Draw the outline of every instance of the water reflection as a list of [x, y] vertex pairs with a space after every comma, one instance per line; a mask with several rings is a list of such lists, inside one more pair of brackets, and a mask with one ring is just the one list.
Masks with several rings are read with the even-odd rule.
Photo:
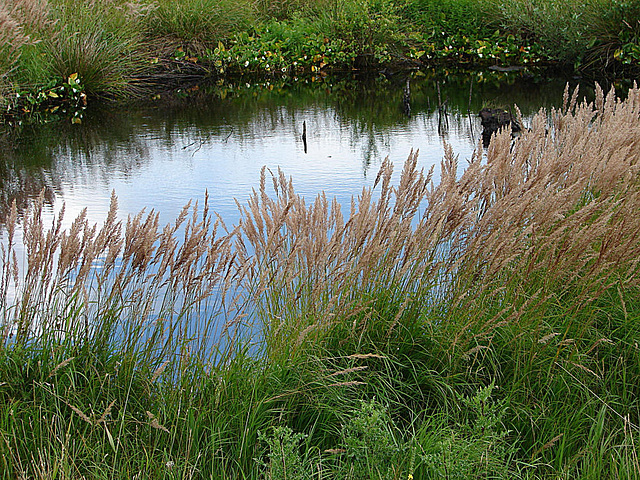
[[[478, 143], [481, 130], [477, 113], [483, 106], [506, 107], [518, 104], [526, 120], [541, 107], [560, 105], [565, 82], [561, 80], [538, 83], [514, 75], [512, 82], [496, 82], [496, 76], [480, 72], [472, 76], [413, 73], [411, 79], [411, 116], [407, 115], [402, 104], [407, 75], [381, 76], [365, 81], [351, 79], [324, 79], [321, 84], [290, 80], [289, 85], [217, 86], [213, 93], [204, 88], [179, 104], [147, 104], [128, 109], [94, 109], [81, 125], [52, 124], [24, 129], [2, 137], [0, 171], [0, 215], [3, 219], [13, 198], [22, 209], [44, 188], [51, 214], [65, 202], [67, 224], [86, 206], [91, 221], [101, 223], [107, 210], [112, 189], [118, 194], [121, 217], [144, 208], [160, 211], [162, 223], [172, 221], [185, 203], [209, 191], [212, 207], [230, 224], [239, 218], [234, 198], [243, 202], [257, 183], [263, 165], [274, 171], [280, 168], [294, 179], [297, 190], [310, 198], [323, 191], [345, 204], [372, 180], [382, 159], [387, 155], [399, 167], [412, 149], [420, 149], [420, 164], [427, 168], [439, 164], [446, 141], [460, 157], [460, 170]], [[306, 127], [307, 153], [302, 142], [303, 123]]]

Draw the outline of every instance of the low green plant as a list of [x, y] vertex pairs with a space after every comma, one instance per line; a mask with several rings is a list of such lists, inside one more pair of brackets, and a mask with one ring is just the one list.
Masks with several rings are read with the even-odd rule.
[[273, 427], [271, 434], [267, 435], [263, 432], [258, 432], [258, 440], [262, 442], [266, 443], [268, 449], [267, 456], [267, 462], [261, 459], [255, 459], [262, 470], [261, 478], [268, 480], [305, 480], [313, 478], [313, 474], [310, 467], [308, 460], [303, 457], [300, 451], [302, 444], [307, 436], [300, 433], [294, 433], [289, 427], [283, 426]]
[[506, 413], [504, 402], [495, 400], [492, 396], [496, 384], [492, 383], [480, 389], [472, 396], [459, 398], [461, 405], [464, 422], [454, 427], [434, 428], [431, 424], [427, 449], [421, 456], [427, 478], [463, 479], [478, 478], [513, 479], [514, 475], [512, 463], [518, 448], [517, 444], [507, 443], [508, 432], [502, 424]]
[[392, 421], [386, 408], [374, 399], [370, 401], [361, 401], [358, 409], [352, 411], [341, 432], [341, 438], [345, 449], [344, 460], [342, 461], [340, 478], [346, 478], [356, 480], [378, 479], [383, 480], [398, 478], [400, 473], [400, 466], [403, 462], [402, 454], [406, 451], [396, 438], [396, 428]]
[[262, 18], [268, 21], [273, 19], [279, 21], [290, 19], [298, 15], [311, 16], [321, 11], [335, 8], [338, 2], [335, 0], [256, 0], [255, 5]]
[[87, 105], [87, 96], [81, 79], [76, 72], [65, 78], [63, 82], [53, 81], [35, 91], [29, 91], [15, 92], [4, 108], [4, 117], [11, 122], [22, 122], [25, 118], [34, 119], [39, 122], [44, 122], [48, 120], [62, 118], [69, 119], [74, 125], [82, 122], [83, 115]]

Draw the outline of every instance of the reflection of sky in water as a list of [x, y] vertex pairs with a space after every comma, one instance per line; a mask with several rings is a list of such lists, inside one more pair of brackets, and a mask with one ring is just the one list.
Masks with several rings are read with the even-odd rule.
[[[388, 155], [395, 165], [395, 175], [399, 175], [402, 165], [412, 148], [420, 150], [419, 163], [427, 170], [434, 164], [438, 168], [443, 155], [443, 139], [437, 134], [438, 122], [437, 114], [419, 114], [403, 125], [382, 129], [370, 125], [363, 129], [339, 119], [332, 110], [307, 109], [293, 114], [282, 109], [276, 121], [265, 121], [258, 111], [255, 121], [241, 132], [235, 132], [233, 126], [204, 134], [194, 125], [175, 132], [162, 132], [141, 124], [135, 134], [138, 142], [145, 146], [139, 154], [124, 146], [92, 152], [89, 161], [77, 161], [78, 152], [62, 152], [54, 162], [69, 166], [61, 170], [63, 177], [57, 203], [65, 202], [68, 222], [86, 206], [92, 221], [101, 222], [108, 208], [111, 190], [116, 190], [121, 214], [134, 213], [145, 207], [160, 211], [162, 224], [172, 221], [189, 199], [202, 200], [206, 190], [209, 194], [211, 206], [230, 224], [237, 220], [237, 208], [233, 199], [243, 202], [257, 186], [261, 169], [264, 165], [276, 174], [278, 167], [293, 178], [296, 190], [310, 200], [323, 190], [347, 206], [352, 195], [357, 195], [363, 187], [371, 185], [383, 158]], [[476, 139], [480, 128], [476, 118], [450, 117], [446, 139], [460, 157], [460, 169], [473, 152], [472, 126]], [[307, 126], [308, 154], [304, 153], [301, 137], [303, 120]], [[105, 154], [115, 161], [113, 169], [105, 175], [103, 166]], [[135, 168], [124, 171], [116, 165], [137, 163]], [[138, 163], [132, 155], [144, 156]], [[129, 158], [118, 161], [120, 154]]]
[[[482, 105], [528, 105], [523, 109], [526, 123], [540, 106], [560, 103], [564, 85], [534, 88], [530, 85], [507, 87], [474, 86], [471, 104], [468, 86], [443, 92], [443, 98], [451, 99], [445, 132], [440, 128], [433, 81], [412, 85], [412, 116], [408, 119], [402, 112], [402, 82], [397, 85], [377, 86], [368, 89], [348, 84], [342, 96], [301, 90], [274, 97], [243, 97], [233, 100], [209, 99], [191, 106], [180, 106], [174, 110], [152, 109], [93, 112], [80, 126], [50, 127], [24, 141], [16, 150], [20, 152], [6, 174], [17, 179], [8, 190], [8, 182], [0, 183], [0, 191], [6, 199], [18, 196], [24, 205], [45, 186], [55, 194], [55, 202], [47, 210], [49, 215], [65, 204], [65, 228], [86, 207], [90, 223], [102, 223], [108, 211], [112, 189], [117, 193], [121, 219], [142, 209], [159, 211], [161, 225], [172, 222], [187, 202], [194, 199], [201, 203], [208, 190], [211, 209], [217, 212], [229, 226], [237, 222], [239, 215], [235, 200], [243, 204], [259, 183], [260, 171], [264, 165], [276, 174], [280, 167], [287, 177], [292, 177], [295, 189], [310, 202], [323, 190], [329, 199], [336, 197], [346, 210], [353, 196], [372, 185], [382, 161], [388, 155], [394, 165], [394, 184], [398, 179], [404, 162], [412, 149], [419, 149], [419, 165], [427, 171], [434, 165], [434, 183], [438, 181], [445, 140], [459, 157], [459, 174], [463, 171], [479, 139], [481, 128], [477, 112]], [[302, 138], [303, 121], [307, 127], [308, 153], [304, 152]]]
[[[439, 128], [438, 110], [416, 102], [410, 119], [403, 115], [399, 101], [401, 90], [390, 96], [386, 110], [378, 116], [379, 97], [359, 110], [336, 102], [313, 99], [294, 104], [275, 97], [266, 104], [242, 105], [221, 102], [221, 107], [199, 111], [173, 112], [158, 111], [106, 112], [89, 117], [82, 125], [45, 131], [20, 146], [21, 155], [6, 172], [16, 180], [9, 195], [6, 181], [0, 185], [4, 198], [19, 197], [24, 205], [45, 186], [55, 194], [55, 203], [46, 207], [45, 227], [49, 228], [54, 213], [65, 203], [65, 229], [85, 207], [90, 224], [102, 224], [108, 212], [112, 190], [116, 192], [121, 220], [144, 209], [160, 212], [160, 227], [172, 222], [191, 199], [202, 203], [207, 190], [211, 209], [219, 214], [229, 227], [238, 222], [239, 214], [235, 199], [243, 206], [253, 189], [258, 189], [261, 169], [264, 165], [275, 174], [280, 167], [288, 178], [292, 176], [295, 190], [306, 198], [308, 205], [323, 190], [329, 199], [336, 197], [347, 213], [352, 198], [372, 184], [383, 159], [388, 155], [394, 166], [394, 184], [398, 183], [403, 164], [412, 149], [419, 150], [419, 166], [427, 171], [434, 165], [434, 183], [438, 182], [445, 141], [459, 157], [458, 173], [462, 172], [478, 143], [481, 129], [476, 113], [458, 113], [480, 110], [467, 104], [465, 88], [463, 107], [452, 107], [447, 119], [445, 132]], [[16, 236], [18, 260], [24, 273], [25, 262], [21, 233], [18, 229]], [[303, 121], [306, 125], [308, 152], [304, 152], [302, 137]], [[25, 159], [43, 157], [27, 169]], [[525, 124], [537, 109], [539, 105], [525, 113]], [[0, 228], [0, 238], [6, 243], [6, 235]], [[368, 102], [366, 98], [357, 98], [356, 103]], [[485, 98], [479, 98], [476, 103], [484, 104]], [[15, 292], [9, 291], [8, 304]], [[560, 89], [554, 98], [562, 99]], [[516, 103], [504, 98], [504, 104]]]

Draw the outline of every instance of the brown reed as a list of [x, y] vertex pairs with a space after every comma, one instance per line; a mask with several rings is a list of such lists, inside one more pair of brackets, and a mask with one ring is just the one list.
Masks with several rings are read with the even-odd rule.
[[[446, 147], [438, 186], [432, 184], [432, 175], [417, 168], [418, 151], [410, 153], [396, 186], [392, 185], [393, 164], [385, 159], [372, 188], [365, 188], [351, 203], [348, 213], [322, 193], [311, 203], [296, 193], [292, 181], [281, 171], [271, 175], [272, 194], [267, 186], [269, 174], [263, 168], [259, 186], [245, 205], [239, 205], [242, 217], [238, 225], [229, 231], [209, 209], [207, 201], [187, 205], [174, 223], [160, 228], [157, 212], [141, 212], [122, 222], [118, 218], [115, 192], [103, 226], [90, 225], [83, 211], [66, 232], [61, 227], [65, 209], [45, 227], [41, 197], [23, 218], [23, 239], [27, 270], [17, 273], [14, 234], [19, 219], [14, 206], [6, 224], [8, 242], [2, 249], [0, 300], [3, 313], [3, 342], [22, 342], [56, 331], [56, 338], [85, 338], [97, 343], [101, 341], [156, 359], [158, 367], [177, 351], [205, 358], [231, 351], [238, 340], [257, 335], [266, 355], [294, 355], [335, 327], [354, 339], [375, 328], [391, 336], [410, 309], [425, 310], [436, 302], [448, 302], [452, 310], [474, 312], [487, 298], [499, 301], [508, 289], [522, 293], [519, 301], [505, 304], [496, 316], [473, 329], [476, 336], [487, 335], [499, 326], [516, 322], [526, 310], [572, 291], [571, 303], [577, 311], [612, 286], [637, 286], [640, 257], [640, 191], [637, 184], [640, 153], [640, 90], [635, 86], [624, 101], [598, 88], [595, 102], [578, 102], [578, 91], [565, 93], [564, 107], [536, 114], [527, 130], [514, 140], [506, 130], [494, 136], [485, 155], [480, 144], [462, 177], [456, 177], [458, 159], [450, 147]], [[456, 326], [452, 342], [468, 337], [470, 323]], [[394, 306], [390, 318], [383, 319], [379, 298]], [[469, 354], [476, 345], [460, 345]], [[184, 365], [186, 356], [170, 365]]]
[[17, 13], [16, 8], [8, 4], [0, 4], [0, 106], [3, 102], [3, 94], [8, 90], [9, 77], [18, 64], [18, 60], [20, 47], [28, 43], [30, 38], [24, 32], [20, 22], [16, 19]]

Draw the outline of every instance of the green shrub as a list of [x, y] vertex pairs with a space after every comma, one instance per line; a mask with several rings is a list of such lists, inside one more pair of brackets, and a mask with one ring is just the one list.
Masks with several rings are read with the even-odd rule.
[[386, 408], [374, 399], [368, 402], [361, 401], [360, 408], [351, 412], [350, 418], [346, 421], [341, 433], [342, 440], [346, 451], [342, 466], [345, 478], [356, 480], [378, 479], [385, 480], [396, 478], [398, 474], [397, 470], [402, 461], [401, 456], [404, 450], [396, 439], [395, 427]]
[[518, 445], [506, 443], [508, 433], [502, 424], [506, 411], [503, 403], [492, 398], [495, 386], [492, 382], [489, 386], [479, 389], [473, 396], [460, 398], [465, 418], [465, 422], [454, 427], [437, 428], [430, 424], [431, 431], [425, 433], [429, 439], [425, 445], [427, 449], [421, 458], [424, 463], [424, 470], [428, 472], [426, 478], [441, 478], [460, 479], [479, 478], [514, 479], [513, 460]]
[[402, 9], [402, 16], [411, 23], [412, 27], [418, 31], [427, 33], [434, 32], [436, 36], [464, 35], [477, 38], [491, 35], [497, 26], [491, 23], [492, 17], [487, 13], [488, 8], [487, 3], [470, 0], [407, 0]]
[[262, 473], [261, 478], [268, 480], [307, 480], [313, 477], [309, 464], [302, 456], [300, 452], [301, 444], [307, 436], [300, 433], [294, 433], [290, 428], [281, 426], [272, 428], [272, 433], [268, 436], [260, 431], [258, 435], [258, 440], [267, 444], [268, 450], [267, 456], [268, 462], [257, 458], [257, 463], [262, 469]]
[[190, 50], [194, 53], [201, 52], [207, 47], [213, 48], [218, 42], [228, 39], [237, 33], [247, 30], [255, 21], [255, 14], [253, 4], [247, 0], [240, 1], [232, 0], [197, 0], [179, 1], [163, 0], [158, 3], [156, 8], [151, 11], [146, 24], [147, 30], [153, 41], [161, 46], [163, 42], [168, 42], [172, 47], [181, 46]]

